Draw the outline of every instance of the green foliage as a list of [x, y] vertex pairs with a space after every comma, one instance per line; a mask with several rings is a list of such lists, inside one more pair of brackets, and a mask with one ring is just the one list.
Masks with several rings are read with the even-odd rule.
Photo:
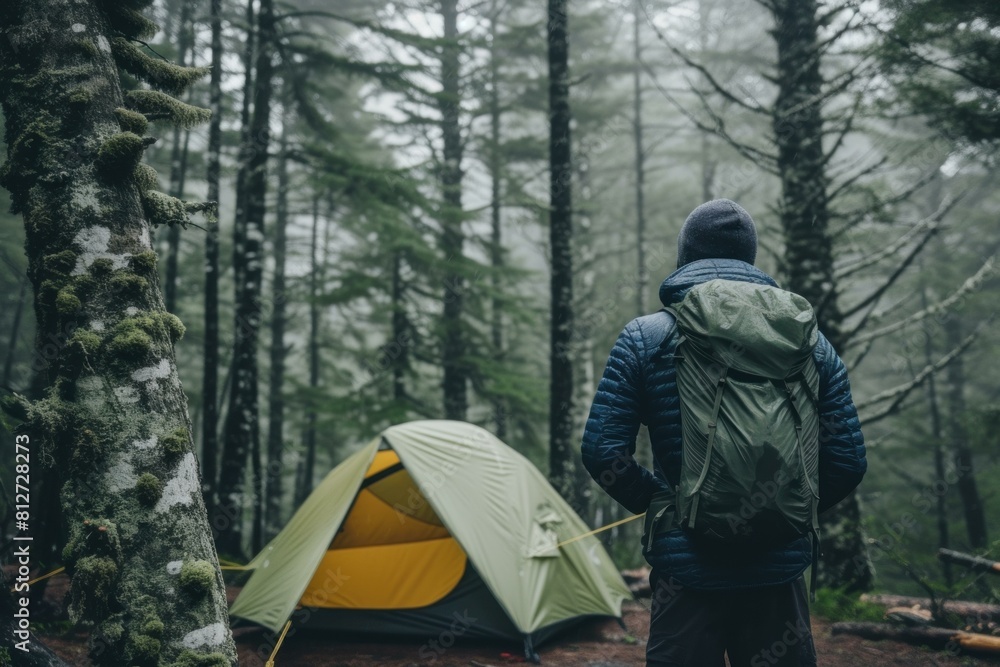
[[90, 265], [89, 270], [93, 276], [100, 278], [108, 276], [114, 271], [114, 263], [109, 258], [96, 258]]
[[47, 273], [60, 274], [69, 274], [76, 265], [77, 255], [74, 251], [68, 249], [52, 254], [48, 255], [43, 258], [43, 264]]
[[215, 568], [209, 562], [201, 560], [184, 561], [179, 577], [179, 586], [185, 593], [194, 598], [200, 598], [206, 595], [214, 586], [216, 582]]
[[165, 455], [171, 460], [177, 460], [188, 450], [189, 444], [189, 437], [187, 429], [179, 428], [169, 434], [161, 438], [160, 442], [163, 447]]
[[146, 360], [150, 356], [152, 349], [152, 338], [142, 330], [123, 330], [116, 334], [108, 344], [108, 354], [127, 362], [137, 362]]
[[155, 505], [162, 495], [163, 483], [154, 475], [148, 472], [142, 474], [138, 479], [136, 483], [135, 488], [138, 500], [144, 505], [148, 507]]
[[130, 268], [134, 271], [140, 273], [151, 273], [156, 269], [157, 261], [157, 254], [151, 250], [146, 250], [132, 255], [129, 259]]
[[109, 282], [110, 287], [121, 296], [130, 299], [136, 299], [143, 296], [149, 285], [147, 279], [130, 271], [122, 270], [114, 273]]
[[156, 88], [171, 94], [179, 94], [197, 80], [208, 73], [208, 68], [192, 68], [182, 67], [149, 55], [136, 45], [121, 36], [111, 40], [112, 52], [119, 67]]
[[132, 132], [123, 132], [113, 135], [105, 140], [99, 150], [96, 164], [103, 175], [111, 181], [118, 182], [130, 177], [135, 171], [141, 160], [146, 147], [155, 140], [145, 139]]
[[977, 144], [1000, 141], [1000, 70], [995, 66], [1000, 59], [1000, 8], [991, 0], [890, 0], [884, 4], [892, 13], [893, 23], [878, 48], [881, 59], [903, 99], [914, 112], [928, 116], [938, 129], [951, 138]]
[[154, 168], [142, 162], [134, 173], [135, 180], [140, 192], [151, 191], [155, 190], [159, 187], [158, 178], [158, 174]]
[[145, 134], [148, 128], [148, 120], [144, 115], [135, 111], [129, 109], [118, 107], [114, 112], [118, 120], [120, 128], [124, 132], [131, 132], [141, 137]]
[[127, 106], [131, 109], [152, 118], [161, 118], [166, 119], [181, 127], [189, 128], [208, 121], [212, 115], [209, 110], [187, 104], [159, 91], [151, 90], [134, 90], [127, 93], [125, 97]]
[[63, 287], [57, 294], [55, 302], [56, 310], [63, 315], [71, 315], [79, 311], [82, 307], [82, 303], [71, 287]]
[[185, 650], [180, 654], [175, 662], [171, 663], [168, 667], [231, 667], [228, 659], [222, 653], [199, 653], [189, 650]]
[[158, 31], [158, 26], [139, 12], [123, 3], [111, 1], [103, 3], [111, 26], [120, 33], [134, 39], [151, 39]]
[[126, 651], [133, 664], [140, 666], [149, 666], [156, 665], [161, 649], [161, 642], [157, 639], [145, 634], [135, 634], [130, 637], [126, 646]]
[[858, 593], [845, 593], [843, 589], [821, 588], [816, 593], [816, 600], [811, 606], [811, 612], [832, 622], [847, 621], [865, 621], [878, 622], [884, 620], [884, 608], [874, 604], [861, 601]]
[[147, 190], [141, 194], [144, 211], [151, 225], [155, 227], [162, 226], [178, 225], [185, 226], [189, 219], [185, 203], [179, 199], [155, 190]]
[[72, 616], [78, 620], [90, 621], [103, 619], [108, 611], [108, 603], [112, 596], [118, 577], [118, 566], [110, 558], [102, 556], [85, 556], [75, 563], [70, 607]]

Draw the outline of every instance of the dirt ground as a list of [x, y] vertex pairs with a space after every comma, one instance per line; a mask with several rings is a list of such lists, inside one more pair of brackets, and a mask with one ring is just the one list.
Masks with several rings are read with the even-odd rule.
[[[275, 660], [276, 667], [499, 667], [523, 662], [522, 645], [513, 643], [458, 642], [448, 647], [421, 641], [364, 640], [321, 633], [301, 631], [289, 634]], [[593, 621], [561, 634], [539, 648], [542, 664], [557, 667], [631, 667], [644, 665], [644, 647], [648, 632], [648, 601], [626, 603], [624, 610], [625, 630], [616, 621]], [[874, 642], [844, 635], [832, 637], [828, 621], [813, 617], [812, 622], [820, 667], [910, 666], [971, 667], [1000, 664], [1000, 658], [957, 656], [893, 641]], [[263, 667], [275, 639], [269, 633], [251, 627], [235, 631], [241, 667]], [[86, 667], [86, 633], [76, 631], [65, 633], [46, 632], [43, 624], [39, 638], [71, 665]], [[65, 592], [64, 577], [59, 577], [48, 590], [46, 598], [56, 603]], [[452, 644], [446, 636], [442, 643]]]

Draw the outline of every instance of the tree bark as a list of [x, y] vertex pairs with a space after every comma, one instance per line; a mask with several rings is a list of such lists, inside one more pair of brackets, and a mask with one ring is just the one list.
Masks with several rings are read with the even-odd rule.
[[409, 366], [410, 344], [412, 332], [410, 328], [405, 309], [405, 282], [402, 275], [403, 255], [402, 250], [394, 250], [392, 258], [391, 293], [392, 307], [391, 327], [392, 333], [391, 341], [398, 345], [398, 353], [392, 356], [392, 373], [393, 399], [399, 409], [406, 405], [407, 397], [405, 382], [405, 376]]
[[441, 244], [445, 265], [443, 290], [442, 349], [444, 411], [446, 419], [465, 420], [468, 407], [467, 382], [466, 343], [462, 325], [465, 287], [462, 269], [464, 244], [462, 198], [462, 163], [463, 149], [460, 122], [460, 49], [457, 23], [458, 15], [457, 0], [441, 0], [441, 12], [444, 29], [440, 60], [442, 91], [438, 97], [443, 139], [443, 162], [441, 166], [441, 179], [443, 199]]
[[28, 282], [27, 278], [22, 278], [19, 290], [18, 298], [10, 333], [9, 342], [5, 359], [2, 380], [0, 383], [5, 388], [9, 388], [13, 369], [13, 366], [23, 312], [26, 299]]
[[[502, 243], [501, 208], [502, 187], [501, 144], [501, 108], [499, 92], [499, 59], [497, 51], [499, 4], [494, 0], [491, 11], [490, 46], [490, 89], [489, 104], [490, 126], [489, 168], [491, 184], [491, 200], [490, 205], [491, 225], [490, 249], [492, 299], [490, 327], [493, 359], [500, 364], [504, 357], [504, 335], [503, 304], [500, 294], [502, 289], [501, 272], [504, 265], [504, 251]], [[507, 402], [497, 397], [493, 402], [495, 434], [501, 441], [507, 437]]]
[[[986, 522], [982, 500], [978, 489], [972, 451], [966, 431], [964, 421], [967, 411], [964, 393], [966, 382], [963, 356], [958, 356], [947, 366], [948, 394], [948, 427], [954, 464], [957, 475], [957, 486], [963, 509], [969, 546], [973, 549], [981, 549], [988, 545]], [[944, 323], [946, 346], [951, 349], [960, 344], [964, 336], [961, 322], [953, 312], [947, 318]]]
[[[257, 24], [258, 38], [255, 61], [255, 78], [253, 110], [248, 141], [241, 146], [241, 163], [246, 165], [246, 184], [241, 283], [235, 310], [235, 336], [233, 364], [233, 386], [229, 394], [229, 404], [224, 427], [224, 449], [219, 486], [219, 504], [229, 522], [219, 532], [218, 543], [220, 551], [239, 556], [243, 555], [242, 536], [242, 507], [245, 502], [245, 468], [248, 455], [252, 466], [252, 492], [256, 498], [261, 496], [260, 453], [257, 350], [262, 314], [261, 310], [266, 174], [270, 129], [269, 124], [275, 40], [275, 19], [272, 0], [261, 0]], [[254, 519], [251, 534], [262, 535], [262, 526]]]
[[[219, 356], [219, 221], [221, 217], [218, 209], [206, 235], [205, 260], [204, 351], [202, 405], [202, 467], [203, 475], [202, 492], [208, 515], [214, 517], [217, 476], [219, 400], [218, 394]], [[212, 61], [209, 100], [212, 116], [209, 128], [206, 177], [208, 200], [216, 202], [220, 201], [222, 90], [222, 0], [211, 0], [210, 11]]]
[[309, 279], [309, 333], [308, 342], [309, 392], [303, 437], [305, 456], [302, 466], [301, 478], [296, 490], [296, 506], [300, 505], [308, 496], [312, 489], [316, 452], [316, 434], [317, 412], [315, 403], [316, 399], [315, 393], [319, 383], [319, 330], [320, 326], [319, 289], [319, 218], [320, 197], [316, 193], [313, 203], [310, 254], [311, 269]]
[[[184, 130], [179, 126], [175, 126], [173, 130], [171, 156], [170, 181], [169, 194], [179, 199], [183, 199], [184, 193], [190, 131]], [[171, 225], [167, 233], [168, 247], [164, 291], [165, 306], [168, 312], [175, 313], [177, 306], [177, 289], [180, 239], [180, 225]], [[193, 25], [192, 26], [193, 0], [182, 0], [177, 37], [179, 64], [186, 66], [191, 45]]]
[[[829, 220], [826, 165], [822, 142], [823, 133], [821, 56], [818, 45], [817, 0], [776, 0], [772, 6], [776, 24], [774, 33], [777, 49], [777, 81], [779, 89], [773, 110], [773, 125], [778, 153], [778, 168], [782, 185], [780, 216], [786, 244], [784, 260], [790, 290], [806, 298], [815, 308], [820, 329], [837, 350], [841, 348], [842, 316], [837, 300], [837, 289], [833, 269], [832, 244], [828, 228]], [[874, 574], [861, 526], [857, 494], [853, 491], [847, 498], [820, 518], [823, 551], [818, 574], [820, 586], [846, 586], [848, 590], [871, 590]]]
[[635, 154], [635, 175], [637, 278], [636, 289], [636, 315], [644, 315], [649, 278], [645, 257], [645, 227], [646, 229], [644, 190], [645, 170], [645, 158], [643, 146], [641, 78], [641, 44], [640, 40], [641, 10], [640, 0], [633, 0], [633, 39], [634, 45], [633, 80], [633, 127]]
[[[12, 209], [23, 214], [40, 341], [54, 335], [60, 342], [46, 372], [51, 384], [44, 398], [29, 405], [20, 433], [29, 443], [38, 476], [46, 460], [58, 462], [66, 481], [60, 493], [71, 538], [63, 553], [72, 577], [69, 605], [71, 619], [91, 625], [91, 661], [100, 666], [168, 664], [180, 660], [218, 667], [236, 664], [235, 648], [229, 630], [225, 590], [199, 488], [197, 461], [192, 446], [187, 401], [178, 377], [173, 345], [183, 332], [181, 322], [165, 311], [150, 240], [150, 219], [163, 221], [147, 168], [140, 165], [142, 153], [152, 140], [144, 139], [145, 122], [137, 113], [127, 114], [113, 52], [127, 63], [129, 42], [114, 35], [122, 21], [119, 5], [89, 1], [17, 0], [0, 7], [0, 25], [8, 39], [0, 43], [0, 61], [7, 65], [0, 74], [9, 156], [1, 181], [12, 193]], [[173, 67], [173, 75], [187, 79], [190, 74]]]
[[274, 275], [272, 285], [271, 341], [270, 347], [269, 422], [267, 445], [267, 474], [266, 487], [267, 501], [266, 526], [269, 537], [277, 534], [281, 526], [281, 516], [284, 428], [284, 406], [283, 383], [287, 350], [285, 342], [286, 310], [286, 244], [288, 216], [289, 177], [288, 162], [288, 109], [282, 125], [277, 167], [278, 184], [273, 252], [274, 260]]
[[[935, 373], [928, 376], [927, 389], [928, 413], [930, 421], [935, 475], [935, 480], [942, 482], [945, 478], [945, 465], [944, 436], [940, 412]], [[950, 547], [949, 525], [947, 511], [947, 498], [945, 493], [938, 493], [936, 500], [936, 521], [938, 532], [938, 549], [946, 549]], [[933, 345], [930, 335], [924, 335], [925, 366], [934, 364]], [[949, 561], [941, 561], [942, 572], [947, 588], [951, 587], [954, 581]], [[921, 284], [921, 308], [926, 309], [928, 305], [926, 285]]]
[[575, 508], [582, 504], [574, 470], [575, 448], [573, 444], [573, 362], [571, 350], [573, 327], [572, 202], [571, 192], [572, 174], [569, 92], [567, 9], [567, 0], [548, 0], [547, 17], [547, 34], [549, 85], [550, 155], [550, 209], [549, 213], [551, 261], [550, 385], [549, 478], [554, 487]]

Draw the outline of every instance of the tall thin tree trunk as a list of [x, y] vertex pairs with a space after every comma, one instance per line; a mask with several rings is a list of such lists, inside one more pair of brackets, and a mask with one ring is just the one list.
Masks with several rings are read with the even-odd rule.
[[[169, 195], [181, 199], [184, 195], [184, 184], [186, 175], [188, 146], [190, 132], [175, 125], [173, 129]], [[168, 246], [164, 292], [165, 306], [168, 312], [176, 313], [180, 233], [180, 225], [170, 225], [167, 234]], [[182, 0], [177, 40], [180, 65], [188, 64], [189, 50], [191, 46], [193, 28], [192, 19], [194, 0]]]
[[28, 278], [22, 278], [19, 290], [19, 294], [9, 337], [9, 342], [5, 359], [1, 386], [5, 388], [9, 388], [20, 329], [23, 311], [26, 300], [28, 282]]
[[636, 289], [636, 315], [644, 315], [649, 278], [645, 257], [645, 229], [646, 225], [644, 191], [645, 169], [645, 158], [643, 146], [641, 77], [641, 44], [640, 40], [641, 12], [640, 0], [633, 0], [634, 45], [633, 79], [633, 124], [635, 151], [635, 179], [637, 276]]
[[[935, 480], [941, 481], [945, 479], [945, 461], [944, 440], [935, 373], [928, 377], [927, 390], [928, 410], [934, 451], [933, 456]], [[938, 532], [938, 547], [945, 549], [951, 548], [947, 511], [947, 495], [940, 492], [937, 496], [936, 509], [936, 520]], [[942, 571], [946, 585], [950, 588], [953, 583], [952, 571], [950, 561], [940, 560]], [[925, 338], [925, 363], [928, 367], [934, 363], [932, 339], [928, 334]], [[921, 308], [927, 308], [928, 303], [926, 286], [921, 284]]]
[[316, 194], [313, 203], [310, 254], [309, 295], [309, 319], [310, 323], [308, 341], [309, 391], [303, 438], [305, 453], [300, 482], [296, 491], [296, 505], [301, 504], [308, 496], [312, 489], [316, 454], [316, 429], [317, 417], [315, 393], [319, 383], [319, 332], [320, 322], [319, 291], [320, 270], [319, 265], [319, 216], [320, 196]]
[[[205, 258], [204, 352], [202, 402], [202, 488], [204, 501], [210, 517], [214, 516], [218, 457], [218, 421], [219, 399], [218, 395], [219, 355], [219, 231], [220, 211], [217, 207], [214, 223], [210, 225], [206, 235]], [[222, 0], [211, 0], [210, 12], [212, 63], [209, 98], [212, 115], [209, 128], [206, 177], [208, 199], [218, 203], [220, 199], [222, 95], [221, 91], [222, 69]]]
[[[123, 37], [105, 32], [118, 3], [51, 0], [8, 0], [0, 9], [0, 24], [7, 39], [0, 41], [0, 85], [8, 144], [8, 162], [1, 179], [12, 195], [12, 209], [24, 215], [27, 254], [40, 342], [51, 335], [64, 337], [46, 373], [51, 383], [44, 398], [31, 404], [17, 440], [32, 452], [32, 478], [45, 475], [44, 461], [57, 461], [66, 481], [59, 493], [71, 538], [62, 553], [73, 578], [68, 602], [71, 621], [92, 623], [90, 661], [97, 666], [184, 664], [236, 665], [236, 653], [229, 629], [225, 590], [202, 501], [185, 395], [177, 371], [174, 344], [184, 332], [180, 321], [165, 311], [150, 236], [150, 218], [159, 221], [148, 194], [150, 173], [139, 165], [146, 146], [144, 118], [120, 111], [136, 100], [123, 97], [116, 58], [135, 64], [127, 29]], [[171, 72], [182, 80], [194, 74], [174, 68]]]
[[463, 152], [460, 122], [460, 51], [457, 23], [458, 17], [457, 0], [441, 0], [441, 12], [444, 29], [440, 60], [442, 91], [438, 97], [443, 139], [443, 162], [441, 166], [441, 181], [443, 198], [441, 246], [445, 264], [443, 292], [443, 338], [442, 353], [444, 414], [446, 419], [465, 420], [468, 407], [466, 347], [462, 324], [464, 308], [463, 244], [462, 173], [461, 163]]
[[288, 216], [289, 179], [288, 160], [288, 112], [286, 104], [277, 164], [278, 184], [273, 252], [274, 260], [274, 273], [272, 289], [269, 402], [269, 426], [267, 444], [267, 468], [266, 491], [267, 498], [266, 527], [269, 537], [280, 531], [281, 521], [282, 480], [284, 439], [284, 403], [283, 384], [287, 349], [285, 341], [286, 311], [286, 244]]
[[[241, 162], [246, 165], [246, 185], [243, 248], [242, 284], [235, 310], [234, 379], [224, 429], [224, 450], [219, 487], [219, 501], [231, 523], [220, 534], [218, 542], [220, 550], [235, 555], [242, 555], [242, 506], [245, 501], [245, 466], [249, 454], [253, 474], [252, 489], [255, 499], [261, 496], [260, 452], [257, 349], [262, 315], [260, 305], [262, 283], [266, 174], [270, 130], [269, 123], [275, 41], [275, 19], [272, 0], [261, 0], [257, 24], [258, 38], [255, 61], [255, 78], [253, 111], [248, 142], [241, 147]], [[251, 532], [262, 535], [262, 526], [255, 519]]]
[[[502, 243], [501, 210], [502, 182], [501, 159], [501, 111], [499, 91], [499, 60], [497, 49], [499, 8], [498, 3], [494, 0], [491, 10], [490, 70], [490, 94], [489, 98], [490, 130], [489, 167], [491, 186], [490, 213], [491, 217], [490, 258], [492, 271], [491, 276], [491, 286], [494, 294], [491, 304], [491, 340], [494, 361], [501, 364], [504, 357], [503, 304], [500, 294], [502, 289], [501, 273], [504, 263], [504, 252]], [[507, 434], [507, 409], [505, 400], [498, 398], [493, 401], [495, 435], [503, 441]]]
[[407, 397], [405, 382], [405, 375], [409, 365], [410, 337], [411, 333], [405, 310], [405, 282], [402, 275], [403, 254], [401, 250], [394, 250], [392, 260], [391, 292], [392, 310], [391, 326], [392, 332], [392, 339], [399, 347], [399, 352], [394, 356], [392, 368], [393, 399], [400, 408], [406, 405]]
[[[840, 349], [842, 319], [837, 300], [837, 288], [833, 270], [832, 243], [828, 228], [829, 220], [826, 165], [822, 142], [823, 135], [821, 55], [818, 48], [817, 0], [775, 0], [773, 9], [776, 25], [773, 33], [777, 48], [777, 80], [779, 88], [772, 117], [778, 153], [778, 165], [782, 186], [780, 214], [786, 245], [784, 264], [788, 272], [788, 289], [806, 298], [815, 308], [820, 328], [836, 349]], [[837, 506], [823, 515], [820, 520], [824, 541], [818, 576], [822, 586], [845, 586], [850, 590], [870, 590], [874, 575], [860, 522], [860, 510], [856, 493], [852, 493]]]
[[[714, 191], [715, 174], [717, 166], [711, 155], [711, 133], [707, 131], [700, 131], [701, 148], [700, 155], [702, 201], [706, 202], [715, 198]], [[711, 8], [708, 0], [699, 0], [699, 45], [701, 53], [707, 55], [709, 45], [708, 41], [710, 12]]]
[[569, 93], [567, 14], [567, 0], [548, 0], [547, 30], [549, 84], [550, 156], [550, 208], [549, 215], [551, 256], [551, 319], [550, 342], [551, 355], [550, 380], [549, 478], [555, 488], [575, 507], [581, 506], [580, 487], [576, 485], [573, 406], [573, 356], [571, 352], [573, 325], [572, 211], [571, 185], [572, 175]]
[[[948, 431], [957, 479], [957, 486], [963, 509], [969, 546], [973, 549], [985, 548], [988, 544], [986, 523], [983, 505], [976, 479], [972, 451], [964, 422], [967, 411], [964, 393], [966, 382], [963, 357], [960, 355], [947, 366], [948, 394]], [[964, 338], [961, 322], [956, 314], [951, 314], [944, 323], [944, 327], [947, 349], [956, 349]]]

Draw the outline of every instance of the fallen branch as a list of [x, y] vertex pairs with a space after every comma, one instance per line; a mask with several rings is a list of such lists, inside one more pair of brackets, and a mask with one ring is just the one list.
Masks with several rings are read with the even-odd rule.
[[942, 548], [938, 552], [938, 558], [943, 561], [958, 564], [966, 567], [978, 572], [988, 572], [994, 574], [1000, 574], [1000, 562], [993, 561], [985, 558], [948, 549]]
[[[942, 610], [946, 613], [958, 615], [968, 622], [995, 621], [1000, 621], [1000, 605], [960, 600], [946, 600], [939, 603]], [[929, 610], [931, 606], [930, 598], [925, 598], [888, 594], [864, 594], [859, 598], [864, 602], [889, 607], [911, 607], [915, 606]]]
[[934, 648], [959, 647], [966, 650], [1000, 655], [1000, 637], [996, 637], [963, 631], [937, 627], [902, 627], [884, 623], [858, 622], [840, 622], [832, 624], [831, 629], [832, 635], [849, 634], [872, 640], [892, 640], [921, 645], [925, 644]]

